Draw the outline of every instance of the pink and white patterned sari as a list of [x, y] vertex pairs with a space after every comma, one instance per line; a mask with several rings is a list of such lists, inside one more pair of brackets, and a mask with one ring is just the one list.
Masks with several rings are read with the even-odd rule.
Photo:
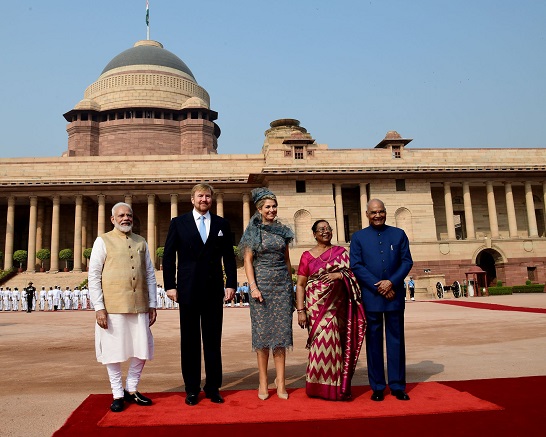
[[[349, 267], [349, 254], [344, 247], [334, 246], [315, 259], [308, 251], [302, 254], [298, 274], [308, 278], [305, 295], [308, 318], [308, 329], [309, 335], [306, 347], [309, 349], [309, 359], [306, 374], [306, 394], [311, 397], [318, 397], [330, 400], [346, 400], [351, 398], [351, 382], [364, 339], [366, 323], [359, 285]], [[321, 274], [341, 272], [344, 279], [327, 283], [321, 280]]]

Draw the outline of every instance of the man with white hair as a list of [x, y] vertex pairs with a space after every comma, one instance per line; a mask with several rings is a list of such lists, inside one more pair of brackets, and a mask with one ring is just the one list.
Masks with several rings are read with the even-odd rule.
[[[153, 337], [150, 328], [156, 321], [156, 284], [155, 273], [146, 241], [140, 236], [132, 233], [133, 221], [133, 212], [129, 204], [117, 203], [112, 209], [111, 221], [114, 226], [113, 230], [97, 237], [94, 243], [90, 260], [88, 276], [91, 299], [96, 314], [95, 339], [97, 360], [106, 366], [114, 398], [110, 408], [112, 412], [123, 412], [125, 401], [148, 407], [153, 401], [139, 393], [137, 389], [141, 374], [146, 361], [153, 358], [154, 348]], [[121, 362], [131, 359], [124, 389], [122, 382]]]

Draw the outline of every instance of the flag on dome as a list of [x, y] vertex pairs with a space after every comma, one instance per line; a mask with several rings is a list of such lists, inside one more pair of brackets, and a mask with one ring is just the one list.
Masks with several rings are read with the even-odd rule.
[[147, 0], [146, 3], [146, 23], [148, 27], [149, 25], [149, 1]]

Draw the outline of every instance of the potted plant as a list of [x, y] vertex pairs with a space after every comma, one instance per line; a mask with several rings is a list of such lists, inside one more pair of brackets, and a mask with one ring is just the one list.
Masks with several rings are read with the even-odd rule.
[[20, 263], [19, 264], [18, 272], [22, 272], [23, 270], [22, 265], [23, 267], [23, 262], [25, 262], [26, 261], [28, 256], [28, 252], [24, 250], [18, 250], [14, 252], [13, 256], [13, 260]]
[[64, 260], [65, 260], [65, 266], [64, 271], [67, 272], [69, 271], [68, 266], [68, 261], [73, 258], [73, 252], [72, 250], [67, 248], [68, 249], [62, 249], [59, 253], [59, 259]]
[[159, 267], [161, 271], [162, 269], [162, 260], [164, 253], [164, 247], [161, 246], [156, 249], [156, 255], [159, 259]]
[[88, 269], [88, 264], [87, 266], [88, 260], [89, 260], [91, 256], [92, 248], [87, 248], [83, 251], [83, 255], [86, 260], [86, 272]]
[[44, 261], [50, 259], [51, 254], [49, 249], [44, 248], [39, 250], [36, 254], [36, 258], [37, 258], [41, 261], [40, 272], [44, 272], [45, 271], [44, 266]]

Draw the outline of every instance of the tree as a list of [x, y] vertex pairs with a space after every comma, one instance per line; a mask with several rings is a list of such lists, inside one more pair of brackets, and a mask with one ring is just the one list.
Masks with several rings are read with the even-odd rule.
[[43, 271], [44, 265], [44, 261], [50, 259], [51, 253], [49, 249], [43, 248], [44, 249], [40, 249], [36, 254], [36, 258], [38, 258], [41, 262], [41, 268]]
[[72, 250], [67, 248], [68, 249], [62, 249], [59, 253], [59, 259], [65, 260], [65, 269], [68, 270], [68, 260], [72, 259], [73, 257], [73, 252]]
[[[86, 260], [87, 260], [86, 263], [87, 264], [87, 261], [90, 259], [92, 251], [92, 248], [87, 248], [83, 251], [83, 255]], [[87, 267], [87, 265], [85, 266]]]
[[162, 269], [162, 260], [164, 253], [164, 248], [165, 247], [161, 246], [156, 249], [156, 255], [159, 259], [160, 265], [160, 269]]
[[26, 261], [28, 256], [28, 252], [24, 250], [18, 250], [14, 252], [13, 256], [13, 260], [14, 260], [20, 264], [19, 266], [19, 270], [22, 270], [23, 261], [24, 262]]

